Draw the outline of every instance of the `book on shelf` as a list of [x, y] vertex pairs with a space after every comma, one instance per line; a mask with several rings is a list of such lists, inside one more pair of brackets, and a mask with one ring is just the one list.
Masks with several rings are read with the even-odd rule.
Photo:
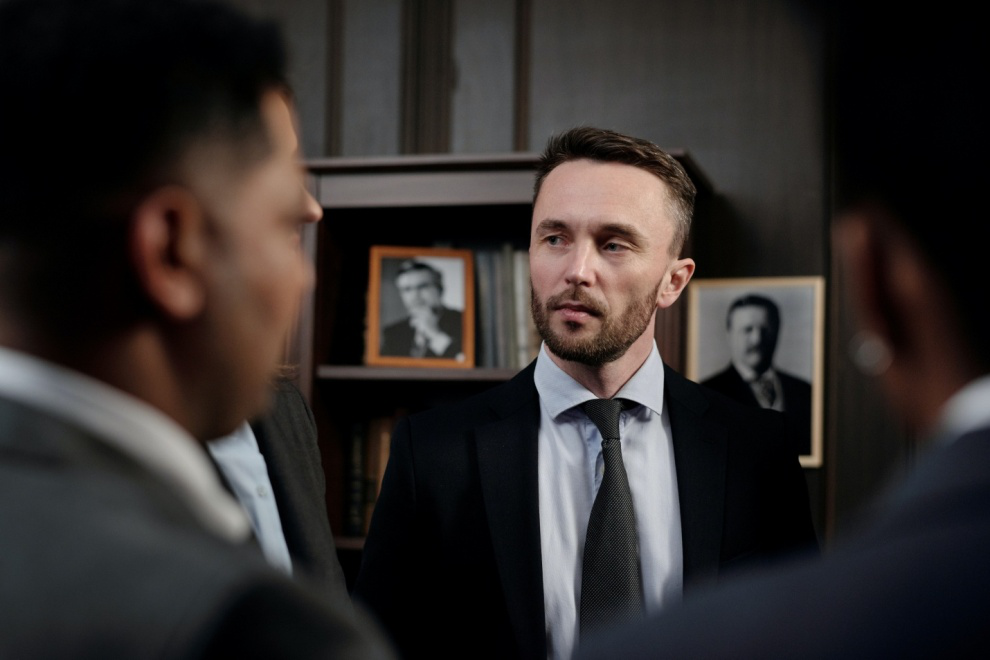
[[498, 366], [498, 358], [495, 327], [496, 321], [496, 306], [494, 302], [495, 291], [494, 282], [494, 255], [491, 250], [481, 249], [475, 251], [475, 265], [477, 297], [478, 303], [476, 307], [478, 312], [478, 339], [476, 346], [479, 353], [476, 363], [480, 366], [491, 368]]
[[344, 501], [344, 535], [356, 537], [366, 535], [374, 507], [381, 489], [381, 484], [389, 454], [392, 431], [398, 416], [403, 413], [398, 412], [393, 415], [374, 418], [365, 422], [359, 422], [352, 425], [348, 447], [346, 489]]
[[365, 443], [366, 425], [357, 421], [351, 427], [348, 445], [346, 486], [343, 531], [344, 535], [354, 537], [363, 535], [365, 526], [364, 521], [365, 516], [364, 505], [365, 477]]
[[498, 246], [475, 248], [475, 255], [478, 298], [478, 345], [480, 353], [479, 366], [519, 369], [524, 367], [535, 358], [541, 344], [530, 311], [530, 280], [528, 250], [514, 249], [511, 244], [505, 243]]
[[368, 424], [367, 438], [365, 454], [364, 534], [367, 533], [376, 501], [380, 492], [383, 477], [389, 456], [391, 436], [398, 413], [394, 415], [374, 418]]

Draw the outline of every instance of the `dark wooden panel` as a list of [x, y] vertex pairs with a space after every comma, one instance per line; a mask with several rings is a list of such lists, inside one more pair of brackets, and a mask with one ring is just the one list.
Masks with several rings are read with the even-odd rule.
[[451, 101], [450, 151], [454, 153], [492, 153], [513, 151], [513, 132], [515, 45], [515, 0], [456, 0], [454, 15], [453, 52], [455, 79]]
[[656, 2], [649, 0], [533, 0], [530, 148], [537, 149], [550, 134], [577, 124], [599, 125], [645, 137], [661, 145], [678, 144], [688, 146], [717, 184], [723, 211], [715, 221], [697, 224], [695, 249], [700, 277], [814, 275], [825, 273], [826, 171], [824, 100], [824, 22], [810, 3], [779, 0], [703, 0]]
[[399, 153], [402, 42], [401, 21], [401, 0], [343, 0], [343, 23], [344, 21], [341, 126], [341, 155], [390, 155]]

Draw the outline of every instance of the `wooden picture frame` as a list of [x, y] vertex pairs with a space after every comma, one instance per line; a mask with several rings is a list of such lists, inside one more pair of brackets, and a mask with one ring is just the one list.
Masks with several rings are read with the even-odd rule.
[[[687, 377], [745, 403], [783, 410], [787, 419], [788, 431], [797, 449], [802, 467], [816, 468], [822, 466], [824, 330], [824, 277], [775, 277], [730, 279], [692, 280], [688, 292]], [[776, 336], [759, 347], [754, 337], [762, 322]], [[746, 380], [767, 367], [771, 366], [758, 381], [772, 380], [767, 390]], [[764, 300], [777, 307], [777, 331], [772, 330], [774, 314]]]
[[365, 362], [369, 365], [411, 367], [472, 368], [475, 361], [474, 338], [474, 284], [473, 255], [470, 250], [428, 247], [376, 246], [370, 247], [368, 305]]

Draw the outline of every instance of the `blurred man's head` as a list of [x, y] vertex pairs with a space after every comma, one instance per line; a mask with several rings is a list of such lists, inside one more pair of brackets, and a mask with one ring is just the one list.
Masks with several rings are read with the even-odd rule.
[[[190, 0], [9, 0], [0, 5], [0, 312], [0, 342], [88, 371], [154, 402], [201, 438], [221, 435], [264, 405], [266, 383], [278, 361], [302, 292], [313, 278], [298, 243], [301, 224], [318, 219], [321, 211], [305, 190], [281, 41], [273, 25], [254, 21], [220, 5]], [[111, 365], [123, 350], [138, 358], [133, 370], [146, 367], [162, 373], [154, 383], [142, 382]]]
[[750, 294], [733, 300], [727, 313], [726, 326], [732, 362], [737, 365], [742, 365], [759, 375], [765, 372], [771, 366], [779, 334], [780, 324], [779, 308], [771, 299], [755, 294]]
[[426, 263], [412, 260], [408, 260], [401, 264], [395, 280], [397, 287], [406, 310], [411, 314], [419, 310], [428, 310], [435, 311], [439, 310], [442, 304], [443, 285], [441, 272]]
[[981, 230], [985, 205], [982, 194], [989, 175], [987, 103], [980, 81], [985, 80], [988, 44], [980, 21], [969, 15], [971, 7], [941, 5], [938, 12], [880, 12], [860, 3], [843, 2], [838, 5], [837, 111], [836, 136], [842, 210], [835, 242], [849, 271], [849, 290], [859, 315], [859, 324], [875, 344], [886, 345], [887, 358], [874, 362], [896, 407], [910, 420], [922, 426], [931, 423], [943, 401], [967, 381], [990, 370], [990, 303], [986, 294], [986, 252]]

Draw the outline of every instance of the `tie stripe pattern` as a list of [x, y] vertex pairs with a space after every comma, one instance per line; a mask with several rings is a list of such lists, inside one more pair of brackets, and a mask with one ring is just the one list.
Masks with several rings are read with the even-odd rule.
[[619, 399], [598, 399], [584, 403], [581, 407], [601, 433], [604, 464], [604, 474], [589, 520], [583, 559], [580, 610], [580, 630], [582, 635], [619, 621], [637, 617], [643, 613], [643, 591], [636, 524], [631, 493], [623, 462], [619, 433], [619, 417], [624, 403]]

